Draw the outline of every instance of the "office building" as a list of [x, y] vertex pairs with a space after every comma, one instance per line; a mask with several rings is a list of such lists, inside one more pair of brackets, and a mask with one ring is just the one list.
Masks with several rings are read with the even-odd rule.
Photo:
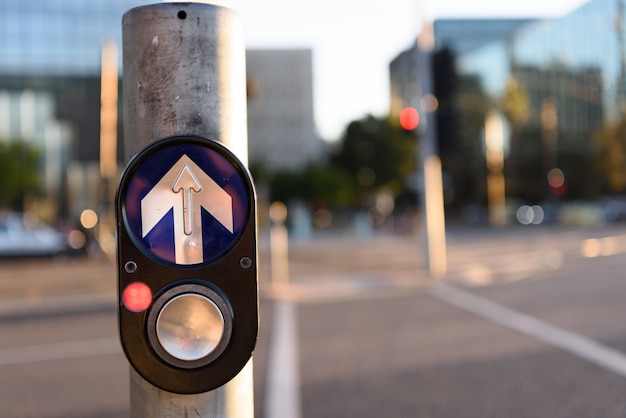
[[[620, 144], [619, 128], [626, 112], [626, 44], [624, 6], [623, 0], [592, 0], [565, 16], [553, 19], [535, 20], [435, 21], [435, 43], [438, 49], [447, 47], [454, 53], [456, 77], [454, 103], [458, 115], [456, 123], [458, 134], [455, 144], [455, 153], [443, 159], [444, 169], [451, 180], [453, 192], [447, 207], [460, 209], [469, 206], [484, 206], [487, 202], [485, 140], [485, 117], [491, 110], [502, 114], [505, 126], [504, 165], [507, 200], [513, 204], [541, 204], [547, 202], [554, 205], [567, 200], [594, 199], [602, 195], [626, 190], [626, 174], [619, 172], [626, 162], [612, 163], [626, 148]], [[410, 91], [401, 85], [392, 90], [392, 97]], [[394, 61], [391, 66], [392, 82], [395, 72], [402, 66]], [[610, 146], [623, 151], [609, 153]]]
[[[121, 71], [121, 18], [129, 8], [147, 4], [139, 0], [70, 0], [56, 1], [23, 0], [0, 2], [0, 95], [0, 140], [7, 141], [21, 139], [39, 149], [43, 156], [40, 173], [42, 188], [35, 210], [49, 220], [76, 218], [84, 208], [97, 209], [101, 203], [100, 180], [100, 112], [102, 45], [110, 39], [118, 45], [118, 66]], [[312, 65], [311, 50], [290, 51], [249, 51], [248, 69], [250, 96], [249, 130], [250, 160], [278, 168], [296, 168], [321, 158], [322, 147], [313, 122]], [[117, 125], [117, 157], [121, 169], [124, 162], [122, 115], [120, 110]], [[120, 81], [118, 98], [122, 97]]]
[[[449, 49], [456, 56], [463, 55], [477, 49], [494, 41], [510, 37], [519, 28], [532, 21], [532, 19], [442, 19], [433, 22], [433, 29], [435, 40], [435, 50]], [[414, 43], [407, 50], [402, 52], [389, 65], [390, 77], [390, 116], [394, 118], [398, 115], [403, 106], [408, 105], [415, 106], [420, 94], [419, 75], [416, 70], [415, 53], [418, 43]]]
[[312, 51], [308, 49], [295, 49], [293, 50], [248, 50], [246, 54], [248, 93], [248, 133], [250, 160], [252, 164], [258, 163], [272, 169], [292, 170], [304, 167], [309, 164], [320, 162], [323, 158], [324, 152], [323, 142], [316, 130], [314, 121], [313, 100]]
[[[600, 152], [596, 137], [605, 127], [622, 118], [625, 108], [626, 72], [623, 0], [593, 0], [567, 15], [557, 19], [538, 21], [526, 24], [515, 31], [513, 36], [487, 44], [457, 57], [457, 71], [462, 79], [457, 98], [466, 128], [463, 134], [464, 150], [476, 156], [482, 153], [478, 118], [488, 111], [496, 108], [502, 112], [509, 126], [508, 151], [505, 169], [508, 193], [520, 201], [530, 203], [569, 199], [593, 199], [608, 191], [597, 168], [602, 164], [598, 157]], [[566, 183], [563, 187], [555, 188], [549, 184], [549, 173], [556, 168]]]

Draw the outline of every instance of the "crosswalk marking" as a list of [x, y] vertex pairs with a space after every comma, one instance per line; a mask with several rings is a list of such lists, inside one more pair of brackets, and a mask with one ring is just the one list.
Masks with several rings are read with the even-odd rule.
[[621, 352], [591, 339], [543, 321], [537, 318], [511, 309], [447, 284], [441, 283], [432, 288], [431, 294], [441, 300], [494, 322], [529, 336], [602, 367], [622, 377], [626, 377], [626, 356]]

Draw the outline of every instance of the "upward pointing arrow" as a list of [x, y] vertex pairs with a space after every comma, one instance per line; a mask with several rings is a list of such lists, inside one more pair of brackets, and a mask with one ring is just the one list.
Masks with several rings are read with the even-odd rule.
[[182, 192], [183, 200], [184, 233], [187, 235], [191, 235], [193, 231], [193, 208], [192, 206], [193, 192], [200, 193], [202, 189], [202, 187], [187, 164], [186, 163], [180, 172], [171, 190], [176, 193]]
[[173, 207], [175, 259], [176, 264], [195, 264], [203, 262], [203, 237], [201, 207], [210, 214], [225, 228], [232, 234], [233, 230], [233, 212], [232, 197], [187, 156], [183, 155], [156, 184], [141, 201], [142, 231], [142, 237], [146, 236]]

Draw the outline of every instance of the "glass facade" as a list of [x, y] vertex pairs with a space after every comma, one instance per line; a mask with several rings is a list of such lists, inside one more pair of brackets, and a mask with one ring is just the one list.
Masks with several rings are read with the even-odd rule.
[[[99, 156], [100, 118], [100, 81], [102, 44], [111, 39], [121, 46], [121, 17], [127, 10], [145, 3], [139, 0], [21, 0], [0, 2], [0, 78], [0, 141], [24, 140], [37, 148], [43, 157], [40, 168], [42, 190], [36, 201], [38, 214], [49, 220], [75, 217], [81, 210], [99, 204], [97, 171]], [[122, 162], [121, 120], [118, 120], [118, 155]]]
[[[433, 22], [433, 29], [435, 40], [435, 49], [439, 51], [446, 49], [450, 51], [456, 56], [465, 56], [497, 40], [509, 37], [518, 29], [533, 20], [529, 19], [446, 19]], [[410, 48], [400, 54], [389, 65], [390, 79], [390, 105], [389, 114], [392, 119], [397, 119], [400, 111], [405, 105], [417, 106], [416, 99], [421, 93], [420, 77], [415, 74], [418, 66], [417, 57], [417, 43], [414, 43]], [[478, 58], [478, 62], [482, 63], [482, 59]], [[488, 68], [493, 62], [487, 64]]]
[[[19, 95], [24, 91], [51, 93], [54, 100], [52, 112], [57, 120], [71, 124], [72, 137], [66, 140], [71, 147], [69, 155], [79, 161], [94, 161], [98, 159], [98, 149], [93, 140], [99, 137], [100, 68], [102, 44], [111, 39], [121, 46], [121, 17], [125, 11], [143, 3], [138, 0], [95, 0], [86, 2], [78, 0], [24, 0], [17, 2], [0, 2], [0, 36], [4, 41], [0, 45], [0, 92], [12, 96]], [[29, 135], [32, 129], [26, 131], [2, 124], [0, 128], [0, 134], [32, 140]], [[10, 118], [19, 118], [24, 109], [16, 104], [10, 107]], [[117, 60], [121, 69], [121, 59]]]
[[[503, 116], [508, 129], [504, 169], [507, 197], [513, 202], [530, 204], [551, 203], [555, 205], [564, 201], [597, 199], [605, 195], [626, 192], [626, 128], [621, 126], [626, 110], [626, 38], [623, 0], [593, 0], [572, 13], [559, 19], [532, 22], [519, 27], [513, 35], [458, 54], [455, 62], [459, 79], [455, 105], [459, 108], [461, 132], [457, 152], [468, 157], [447, 160], [447, 169], [456, 178], [457, 206], [477, 205], [484, 206], [487, 200], [484, 130], [486, 113], [497, 109]], [[556, 169], [566, 181], [558, 187], [550, 183], [549, 174]]]
[[[0, 1], [0, 83], [0, 141], [24, 140], [35, 146], [45, 156], [39, 172], [43, 189], [37, 205], [49, 207], [45, 219], [74, 218], [85, 208], [97, 209], [101, 202], [99, 165], [101, 73], [102, 48], [105, 41], [114, 40], [118, 48], [118, 66], [121, 76], [121, 18], [127, 10], [147, 3], [141, 0], [20, 0], [16, 1]], [[257, 96], [249, 97], [248, 119], [251, 160], [281, 168], [291, 168], [322, 160], [323, 146], [314, 126], [313, 109], [311, 52], [306, 50], [272, 51], [248, 51], [248, 77], [256, 86]], [[118, 112], [117, 148], [119, 167], [124, 160], [122, 121], [122, 112]], [[286, 88], [286, 84], [298, 85], [296, 89]], [[118, 100], [123, 97], [118, 90]]]
[[115, 39], [119, 43], [121, 39], [121, 17], [128, 9], [145, 3], [138, 0], [21, 0], [16, 2], [8, 1], [0, 3], [0, 37], [6, 41], [0, 44], [0, 74], [83, 76], [99, 75], [100, 63], [100, 49], [104, 39]]
[[466, 54], [491, 42], [511, 36], [515, 31], [533, 20], [529, 19], [446, 19], [433, 22], [433, 27], [435, 38], [435, 47], [438, 49], [449, 47], [460, 55]]

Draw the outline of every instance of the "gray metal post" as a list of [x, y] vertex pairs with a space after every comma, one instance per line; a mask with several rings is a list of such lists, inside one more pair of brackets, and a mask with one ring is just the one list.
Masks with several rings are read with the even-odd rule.
[[247, 127], [245, 71], [245, 50], [238, 15], [233, 11], [224, 7], [200, 3], [163, 3], [132, 9], [125, 14], [122, 21], [123, 35], [124, 143], [126, 155], [130, 156], [156, 140], [173, 135], [202, 135], [225, 144], [243, 162], [247, 162]]
[[[163, 3], [134, 8], [125, 14], [122, 21], [123, 37], [123, 90], [125, 154], [127, 159], [153, 142], [173, 135], [198, 135], [222, 142], [243, 161], [247, 161], [246, 93], [245, 82], [245, 50], [238, 15], [231, 10], [217, 5], [196, 3]], [[196, 395], [180, 395], [161, 390], [148, 383], [131, 368], [131, 417], [176, 417], [180, 416], [245, 418], [253, 416], [252, 359], [247, 366], [229, 383], [213, 391]]]
[[428, 267], [432, 277], [441, 278], [447, 273], [447, 257], [442, 173], [441, 162], [436, 149], [436, 141], [437, 135], [435, 113], [437, 107], [435, 98], [433, 94], [432, 53], [434, 46], [434, 36], [432, 23], [426, 21], [418, 40], [417, 55], [418, 73], [421, 89], [420, 109], [424, 117], [422, 136], [420, 144], [420, 161], [423, 172], [423, 203], [426, 238], [426, 246]]

